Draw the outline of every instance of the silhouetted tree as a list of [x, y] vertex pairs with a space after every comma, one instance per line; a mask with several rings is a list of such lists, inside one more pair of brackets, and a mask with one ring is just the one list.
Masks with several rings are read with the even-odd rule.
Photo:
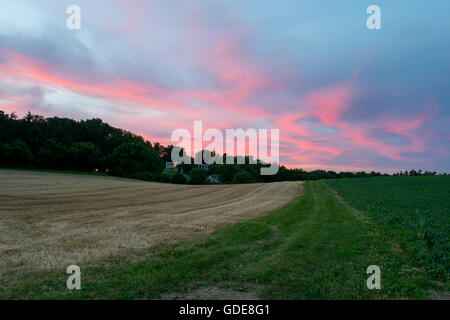
[[207, 172], [205, 170], [198, 168], [194, 168], [190, 171], [191, 183], [192, 184], [204, 184], [206, 181], [207, 176]]
[[232, 183], [235, 184], [250, 183], [254, 182], [253, 178], [249, 172], [243, 170], [235, 174]]
[[0, 164], [7, 166], [16, 167], [26, 167], [31, 165], [32, 161], [32, 154], [30, 149], [24, 141], [20, 140], [15, 140], [10, 143], [5, 143], [2, 145], [0, 145]]
[[134, 142], [132, 143], [126, 143], [121, 145], [114, 150], [110, 159], [109, 160], [111, 171], [120, 175], [128, 175], [135, 172], [146, 171], [154, 172], [163, 170], [163, 161], [149, 144]]

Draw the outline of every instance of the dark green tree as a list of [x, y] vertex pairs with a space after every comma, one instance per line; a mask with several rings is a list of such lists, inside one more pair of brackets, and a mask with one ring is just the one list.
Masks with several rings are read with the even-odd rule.
[[32, 161], [32, 154], [30, 149], [24, 141], [20, 140], [14, 140], [10, 143], [6, 143], [0, 146], [0, 164], [13, 167], [27, 167], [31, 165]]
[[163, 168], [163, 161], [149, 143], [132, 142], [123, 144], [114, 149], [112, 155], [108, 160], [112, 172], [119, 175], [129, 175], [133, 173], [144, 171], [157, 172], [161, 172]]
[[171, 183], [172, 181], [172, 177], [169, 173], [165, 172], [161, 173], [159, 178], [160, 182], [167, 183]]
[[207, 176], [207, 172], [204, 170], [200, 168], [193, 168], [190, 172], [191, 180], [191, 184], [204, 184], [206, 180]]
[[178, 184], [186, 184], [187, 180], [184, 174], [177, 172], [179, 173], [175, 173], [172, 178], [172, 182]]
[[102, 166], [101, 162], [102, 158], [102, 154], [98, 147], [92, 143], [88, 142], [78, 142], [73, 145], [70, 149], [73, 167], [79, 170], [86, 170], [90, 171]]
[[73, 155], [71, 155], [68, 148], [52, 139], [46, 139], [42, 146], [38, 151], [35, 158], [36, 165], [41, 168], [52, 169], [65, 169], [70, 168], [70, 164], [72, 163]]
[[237, 184], [250, 183], [254, 182], [253, 178], [249, 172], [243, 170], [235, 174], [232, 182], [233, 184]]

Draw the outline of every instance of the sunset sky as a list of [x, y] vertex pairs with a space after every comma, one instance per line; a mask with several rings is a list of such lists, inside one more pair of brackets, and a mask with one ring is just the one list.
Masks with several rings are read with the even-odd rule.
[[[192, 129], [194, 120], [202, 120], [205, 128], [280, 128], [280, 163], [306, 169], [360, 170], [389, 172], [415, 168], [450, 173], [450, 1], [400, 0], [285, 1], [259, 0], [189, 0], [185, 1], [111, 0], [34, 0], [0, 0], [0, 109], [23, 116], [26, 112], [77, 119], [96, 118], [143, 136], [152, 142], [169, 144], [172, 131], [178, 128]], [[381, 30], [368, 30], [366, 9], [371, 3], [381, 7]], [[81, 8], [81, 30], [68, 30], [66, 8], [73, 3]]]

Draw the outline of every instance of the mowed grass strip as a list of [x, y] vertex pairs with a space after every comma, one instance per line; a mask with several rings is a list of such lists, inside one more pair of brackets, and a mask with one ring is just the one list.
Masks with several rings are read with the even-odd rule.
[[[303, 195], [293, 202], [266, 216], [226, 227], [192, 241], [154, 248], [131, 264], [118, 260], [106, 262], [96, 267], [81, 267], [82, 275], [81, 290], [70, 291], [66, 287], [67, 274], [63, 270], [59, 272], [33, 273], [18, 275], [1, 285], [0, 298], [19, 299], [90, 299], [94, 298], [123, 299], [157, 299], [166, 293], [185, 293], [196, 288], [212, 286], [252, 292], [261, 299], [360, 299], [427, 298], [432, 285], [424, 272], [410, 264], [411, 260], [408, 255], [392, 249], [392, 242], [374, 225], [359, 217], [345, 204], [340, 200], [324, 182], [306, 182]], [[382, 273], [381, 290], [368, 290], [366, 284], [367, 276], [366, 271], [369, 265], [379, 265]]]

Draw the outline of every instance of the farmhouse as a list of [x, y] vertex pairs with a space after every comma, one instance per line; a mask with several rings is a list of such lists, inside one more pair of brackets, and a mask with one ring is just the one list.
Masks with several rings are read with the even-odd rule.
[[207, 180], [207, 182], [212, 183], [220, 183], [220, 180], [218, 175], [216, 174], [210, 174], [212, 175], [208, 175]]

